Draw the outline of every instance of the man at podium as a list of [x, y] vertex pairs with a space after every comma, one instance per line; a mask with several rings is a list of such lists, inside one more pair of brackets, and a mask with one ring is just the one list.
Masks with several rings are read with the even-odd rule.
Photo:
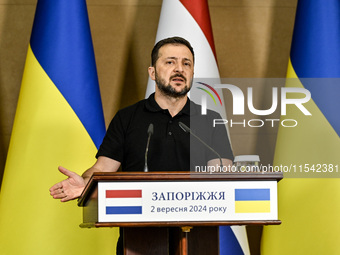
[[96, 156], [97, 160], [95, 164], [87, 170], [81, 176], [63, 167], [59, 166], [58, 170], [69, 178], [60, 182], [50, 188], [50, 194], [55, 199], [59, 199], [64, 202], [78, 198], [94, 172], [115, 172], [119, 170], [126, 171], [172, 171], [186, 171], [193, 170], [198, 166], [216, 165], [220, 167], [232, 165], [233, 156], [225, 126], [220, 124], [213, 128], [213, 119], [222, 119], [218, 113], [208, 110], [207, 115], [202, 115], [200, 106], [191, 101], [188, 97], [188, 93], [192, 86], [194, 71], [194, 51], [189, 42], [179, 37], [173, 37], [159, 41], [154, 47], [151, 54], [151, 65], [148, 69], [149, 76], [155, 81], [155, 93], [151, 94], [149, 98], [140, 101], [133, 105], [118, 111], [109, 126], [106, 134]]
[[[221, 160], [224, 167], [232, 164], [233, 155], [224, 125], [212, 126], [212, 120], [217, 118], [221, 119], [217, 113], [209, 111], [207, 115], [201, 115], [200, 106], [192, 102], [188, 97], [188, 93], [191, 88], [194, 74], [194, 51], [189, 42], [179, 37], [173, 37], [159, 41], [154, 47], [151, 54], [151, 65], [148, 69], [149, 76], [155, 81], [155, 92], [150, 97], [119, 111], [110, 123], [104, 140], [98, 151], [96, 163], [81, 176], [60, 166], [59, 171], [68, 177], [50, 188], [51, 196], [64, 202], [78, 198], [81, 194], [86, 184], [94, 172], [117, 172], [120, 168], [124, 171], [143, 171], [146, 164], [149, 171], [183, 171], [194, 170], [193, 166], [216, 165], [220, 166]], [[184, 124], [187, 128], [191, 126], [194, 133], [218, 152], [217, 154], [208, 149], [181, 127], [179, 123]], [[145, 152], [151, 124], [153, 129], [147, 155], [147, 162], [145, 162]]]

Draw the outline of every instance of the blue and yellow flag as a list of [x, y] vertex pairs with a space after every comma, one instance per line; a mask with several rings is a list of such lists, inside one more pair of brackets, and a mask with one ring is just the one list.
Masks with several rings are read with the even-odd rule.
[[235, 213], [269, 213], [270, 211], [270, 189], [235, 189]]
[[80, 174], [95, 162], [95, 154], [105, 133], [105, 127], [93, 49], [86, 4], [86, 0], [38, 0], [37, 7], [25, 67], [5, 170], [0, 199], [0, 255], [23, 254], [92, 254], [114, 254], [117, 237], [117, 229], [82, 229], [78, 226], [82, 221], [82, 210], [77, 207], [76, 201], [61, 203], [49, 196], [49, 188], [64, 178], [57, 169], [60, 164]]
[[286, 86], [304, 88], [310, 91], [312, 99], [304, 105], [312, 115], [304, 116], [297, 107], [288, 109], [286, 119], [297, 119], [298, 125], [293, 128], [280, 127], [278, 135], [274, 161], [274, 165], [291, 165], [297, 172], [288, 174], [279, 184], [279, 218], [283, 223], [279, 226], [264, 227], [262, 242], [262, 254], [266, 255], [289, 254], [340, 254], [339, 237], [340, 221], [339, 217], [340, 207], [340, 181], [339, 177], [340, 153], [340, 117], [340, 98], [340, 2], [336, 0], [298, 0], [295, 24]]

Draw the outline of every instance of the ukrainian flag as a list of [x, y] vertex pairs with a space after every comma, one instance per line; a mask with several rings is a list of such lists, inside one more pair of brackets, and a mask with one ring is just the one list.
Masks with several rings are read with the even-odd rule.
[[235, 213], [270, 213], [270, 189], [235, 189]]
[[[303, 105], [311, 112], [312, 116], [305, 116], [295, 107], [288, 108], [286, 119], [294, 119], [298, 120], [298, 126], [293, 128], [280, 127], [278, 135], [274, 161], [274, 165], [295, 165], [297, 170], [309, 170], [308, 174], [300, 174], [295, 176], [307, 178], [292, 178], [294, 174], [287, 175], [279, 184], [279, 217], [282, 222], [280, 226], [269, 226], [264, 228], [262, 240], [262, 254], [266, 255], [289, 254], [340, 254], [339, 237], [340, 222], [339, 218], [340, 206], [340, 181], [339, 176], [340, 154], [340, 120], [339, 116], [340, 106], [339, 100], [340, 92], [340, 2], [336, 0], [299, 0], [297, 8], [293, 38], [287, 76], [288, 80], [286, 86], [305, 88], [311, 92], [312, 100]], [[315, 173], [321, 164], [322, 173]]]
[[0, 200], [0, 255], [23, 254], [92, 254], [113, 254], [117, 237], [117, 229], [82, 229], [78, 227], [82, 220], [82, 210], [77, 207], [76, 200], [65, 204], [52, 199], [49, 194], [49, 188], [64, 177], [58, 172], [57, 167], [62, 165], [80, 174], [95, 162], [94, 156], [105, 133], [105, 128], [92, 42], [86, 4], [85, 0], [39, 0], [37, 6], [22, 82], [2, 186]]

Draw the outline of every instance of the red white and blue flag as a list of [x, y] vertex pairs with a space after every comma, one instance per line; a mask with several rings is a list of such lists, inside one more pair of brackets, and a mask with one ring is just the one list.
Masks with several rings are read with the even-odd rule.
[[142, 190], [106, 190], [106, 213], [107, 215], [118, 214], [142, 214]]

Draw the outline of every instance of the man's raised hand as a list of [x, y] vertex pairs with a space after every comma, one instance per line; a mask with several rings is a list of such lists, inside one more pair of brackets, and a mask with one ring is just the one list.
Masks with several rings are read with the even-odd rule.
[[81, 194], [86, 184], [83, 178], [76, 173], [68, 170], [65, 168], [59, 165], [58, 169], [59, 171], [68, 177], [68, 178], [54, 185], [49, 189], [50, 193], [51, 196], [55, 199], [62, 199], [59, 201], [64, 202], [69, 201], [78, 198]]

